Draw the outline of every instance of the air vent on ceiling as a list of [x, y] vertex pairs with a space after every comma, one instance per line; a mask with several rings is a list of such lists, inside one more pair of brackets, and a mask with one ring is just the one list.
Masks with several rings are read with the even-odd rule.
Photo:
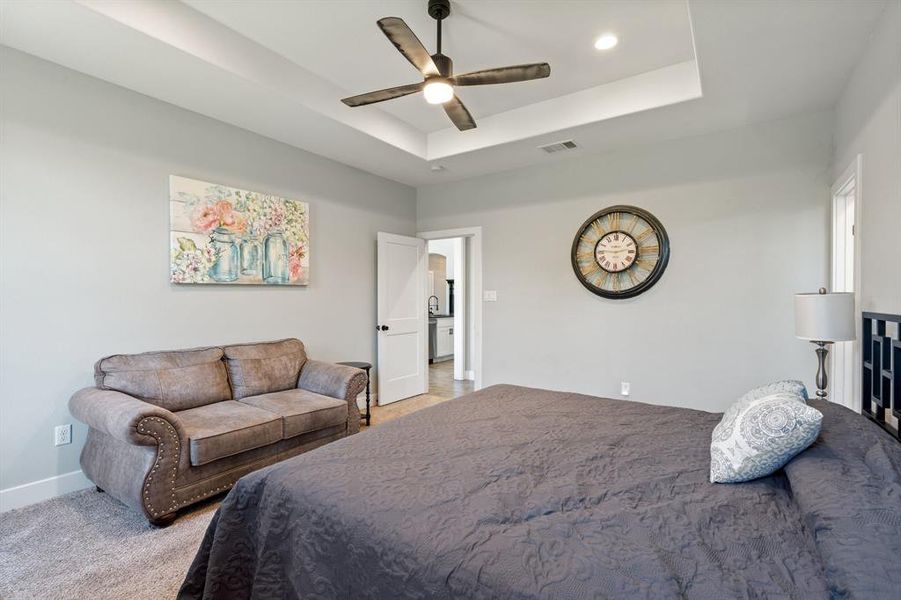
[[572, 140], [567, 140], [565, 141], [557, 142], [538, 147], [538, 149], [546, 153], [550, 154], [563, 151], [567, 151], [575, 149], [579, 146]]

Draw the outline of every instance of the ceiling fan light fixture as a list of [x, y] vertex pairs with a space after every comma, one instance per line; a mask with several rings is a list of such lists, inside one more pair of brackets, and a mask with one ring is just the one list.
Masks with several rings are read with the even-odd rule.
[[447, 102], [454, 97], [454, 88], [446, 81], [442, 79], [433, 79], [425, 84], [423, 90], [423, 94], [427, 102], [431, 104], [442, 104]]
[[477, 128], [476, 122], [464, 104], [455, 94], [455, 87], [514, 83], [546, 78], [550, 76], [550, 65], [546, 63], [534, 63], [487, 69], [454, 75], [452, 58], [442, 53], [442, 22], [451, 12], [450, 0], [428, 0], [428, 13], [437, 23], [437, 51], [431, 55], [404, 20], [398, 17], [385, 17], [377, 21], [378, 26], [392, 44], [417, 70], [424, 77], [421, 82], [391, 87], [341, 99], [346, 106], [353, 107], [365, 106], [410, 95], [422, 91], [427, 102], [434, 105], [441, 105], [445, 113], [458, 130], [465, 131]]
[[599, 50], [608, 50], [613, 48], [618, 44], [618, 40], [617, 36], [611, 33], [605, 33], [597, 38], [594, 44], [595, 48]]

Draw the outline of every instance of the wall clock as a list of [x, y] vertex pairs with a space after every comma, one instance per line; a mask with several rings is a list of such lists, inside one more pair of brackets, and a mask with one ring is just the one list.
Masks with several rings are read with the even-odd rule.
[[590, 291], [605, 298], [616, 299], [633, 297], [647, 290], [658, 281], [667, 265], [669, 256], [669, 242], [667, 234], [661, 223], [651, 213], [636, 207], [620, 205], [603, 209], [587, 219], [577, 232], [572, 245], [571, 261], [575, 273], [580, 282]]

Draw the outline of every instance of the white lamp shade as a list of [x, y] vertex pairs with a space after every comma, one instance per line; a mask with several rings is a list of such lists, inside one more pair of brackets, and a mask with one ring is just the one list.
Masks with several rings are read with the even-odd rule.
[[854, 293], [803, 293], [795, 295], [795, 336], [805, 340], [831, 342], [848, 341], [856, 339], [854, 316]]

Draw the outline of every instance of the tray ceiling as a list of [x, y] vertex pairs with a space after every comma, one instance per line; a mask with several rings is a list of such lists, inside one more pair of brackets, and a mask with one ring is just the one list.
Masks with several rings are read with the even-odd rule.
[[[591, 2], [579, 1], [525, 2], [518, 0], [455, 0], [450, 17], [444, 21], [443, 52], [454, 60], [454, 71], [460, 73], [492, 67], [545, 61], [553, 65], [550, 79], [512, 85], [473, 87], [458, 92], [477, 119], [694, 59], [692, 37], [687, 2], [670, 0]], [[282, 55], [351, 94], [419, 81], [416, 70], [399, 55], [375, 24], [384, 16], [399, 16], [406, 21], [431, 53], [436, 49], [436, 23], [425, 11], [426, 3], [419, 0], [359, 1], [307, 0], [303, 3], [274, 0], [251, 2], [224, 2], [217, 0], [187, 0], [187, 5]], [[363, 110], [383, 110], [427, 133], [449, 127], [441, 109], [427, 104], [420, 95], [413, 95]], [[600, 52], [592, 46], [596, 37], [607, 30], [616, 31], [621, 44], [612, 51]]]
[[[540, 152], [536, 146], [572, 137], [581, 149], [560, 155], [594, 152], [768, 120], [832, 107], [886, 2], [882, 0], [822, 3], [691, 0], [521, 2], [514, 0], [455, 0], [445, 25], [444, 52], [453, 58], [457, 72], [543, 60], [552, 65], [551, 78], [531, 82], [463, 89], [458, 92], [478, 122], [479, 128], [462, 133], [450, 126], [441, 108], [429, 105], [418, 95], [352, 110], [338, 101], [344, 96], [416, 81], [417, 73], [381, 34], [374, 21], [388, 15], [405, 19], [430, 51], [435, 47], [435, 22], [425, 13], [426, 0], [343, 0], [170, 1], [166, 0], [37, 0], [3, 4], [2, 43], [82, 72], [412, 186], [565, 158]], [[606, 31], [616, 32], [621, 44], [609, 51], [596, 51], [593, 39]]]

